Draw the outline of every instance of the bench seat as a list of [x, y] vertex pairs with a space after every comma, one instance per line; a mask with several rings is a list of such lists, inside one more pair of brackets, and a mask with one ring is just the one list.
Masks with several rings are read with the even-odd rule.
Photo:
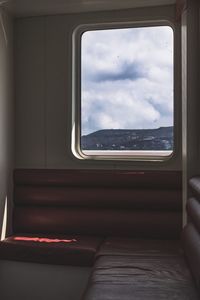
[[[34, 271], [34, 263], [30, 269], [30, 262], [41, 263], [38, 267], [45, 271], [54, 264], [66, 265], [54, 267], [65, 267], [69, 280], [62, 286], [63, 290], [67, 286], [66, 299], [74, 300], [80, 300], [82, 296], [83, 284], [88, 280], [82, 275], [91, 276], [83, 298], [85, 300], [130, 300], [163, 299], [194, 300], [198, 299], [189, 270], [185, 266], [183, 255], [178, 242], [180, 238], [182, 229], [182, 202], [181, 171], [151, 171], [101, 170], [25, 170], [21, 169], [14, 172], [14, 187], [12, 228], [8, 237], [0, 243], [0, 255], [1, 263], [11, 265], [21, 264], [29, 276], [28, 289], [38, 278]], [[74, 284], [80, 292], [78, 299], [75, 293], [71, 296], [71, 288]], [[71, 273], [75, 274], [74, 278], [79, 275], [82, 271], [79, 285], [71, 279]], [[12, 293], [18, 296], [24, 283], [20, 283]], [[49, 285], [48, 283], [41, 288], [44, 294]], [[12, 265], [9, 273], [5, 267], [9, 279], [12, 273]], [[25, 291], [19, 298], [27, 299]], [[42, 294], [34, 299], [40, 300], [44, 298]], [[36, 285], [41, 291], [40, 279]], [[6, 288], [4, 300], [8, 300]], [[71, 238], [72, 242], [65, 242]], [[49, 300], [55, 300], [52, 296]]]
[[149, 239], [137, 239], [133, 238], [115, 237], [107, 237], [104, 241], [96, 255], [97, 258], [101, 256], [123, 256], [131, 255], [138, 256], [168, 256], [173, 255], [171, 256], [177, 255], [175, 256], [182, 254], [182, 248], [179, 240], [171, 240]]
[[179, 244], [173, 241], [140, 240], [128, 239], [114, 239], [112, 238], [105, 241], [97, 255], [97, 259], [86, 291], [83, 300], [147, 300], [153, 300], [157, 299], [162, 300], [170, 299], [183, 300], [195, 300], [199, 299], [192, 277], [188, 268], [185, 263], [184, 257]]
[[21, 234], [11, 236], [0, 242], [0, 258], [6, 260], [13, 260], [18, 261], [39, 263], [76, 266], [84, 267], [88, 267], [93, 266], [97, 250], [102, 242], [101, 238], [89, 236], [71, 235], [51, 235], [37, 234], [33, 235]]

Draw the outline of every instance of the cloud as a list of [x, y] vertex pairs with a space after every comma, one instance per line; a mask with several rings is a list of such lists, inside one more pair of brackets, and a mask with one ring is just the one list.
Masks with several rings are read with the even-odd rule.
[[93, 74], [90, 75], [90, 80], [93, 81], [101, 82], [102, 81], [112, 81], [125, 80], [127, 79], [132, 80], [136, 80], [145, 76], [144, 72], [143, 72], [142, 68], [143, 67], [138, 64], [133, 62], [123, 61], [125, 62], [121, 62], [120, 66], [115, 70], [105, 69], [107, 70], [102, 70]]
[[148, 27], [131, 29], [113, 30], [87, 31], [83, 36], [82, 41], [82, 110], [81, 114], [82, 122], [82, 134], [86, 134], [101, 129], [128, 129], [151, 128], [157, 128], [161, 126], [173, 126], [173, 38], [172, 29], [163, 25], [162, 27]]

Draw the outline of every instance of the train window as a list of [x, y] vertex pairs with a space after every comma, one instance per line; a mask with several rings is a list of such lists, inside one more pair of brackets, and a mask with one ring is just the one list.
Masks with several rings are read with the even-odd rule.
[[80, 52], [80, 83], [79, 132], [78, 136], [79, 154], [82, 158], [111, 159], [159, 159], [163, 160], [170, 157], [173, 153], [174, 145], [174, 56], [173, 30], [170, 26], [160, 25], [158, 26], [148, 26], [106, 29], [95, 29], [84, 31], [81, 36]]

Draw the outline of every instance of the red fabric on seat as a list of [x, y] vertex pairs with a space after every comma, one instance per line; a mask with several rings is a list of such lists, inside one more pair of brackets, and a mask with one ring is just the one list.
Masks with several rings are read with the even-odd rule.
[[[0, 242], [0, 255], [1, 259], [31, 262], [53, 264], [69, 265], [78, 266], [92, 266], [94, 262], [96, 252], [102, 240], [96, 237], [78, 236], [74, 236], [58, 235], [54, 236], [52, 235], [36, 234], [42, 239], [52, 240], [57, 239], [61, 242], [46, 243], [48, 242], [39, 242], [28, 240], [16, 240], [17, 236], [11, 236]], [[20, 236], [29, 239], [34, 239], [36, 235], [21, 234]], [[77, 242], [67, 243], [61, 240], [73, 240], [73, 238]]]
[[28, 241], [33, 242], [50, 243], [57, 243], [61, 242], [68, 243], [72, 243], [78, 241], [75, 239], [64, 239], [50, 238], [42, 237], [44, 238], [36, 237], [31, 237], [17, 236], [13, 238], [16, 241]]

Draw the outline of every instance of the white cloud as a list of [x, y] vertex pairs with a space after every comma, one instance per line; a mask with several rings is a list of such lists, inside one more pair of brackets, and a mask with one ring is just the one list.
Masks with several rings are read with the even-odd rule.
[[173, 120], [173, 41], [172, 29], [165, 27], [158, 27], [116, 30], [87, 31], [83, 36], [82, 45], [82, 133], [85, 134], [102, 129], [123, 129], [156, 128], [162, 126], [173, 126]]

